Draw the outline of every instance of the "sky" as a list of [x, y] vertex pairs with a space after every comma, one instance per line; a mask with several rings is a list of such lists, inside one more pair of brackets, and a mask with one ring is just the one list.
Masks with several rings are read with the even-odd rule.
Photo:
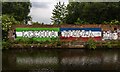
[[54, 9], [54, 5], [58, 4], [56, 3], [60, 1], [61, 2], [65, 2], [66, 6], [68, 4], [68, 0], [30, 0], [32, 4], [32, 9], [31, 7], [30, 14], [28, 14], [32, 17], [32, 21], [35, 22], [43, 23], [46, 24], [50, 24], [51, 23], [51, 19], [50, 19], [52, 15], [52, 10]]

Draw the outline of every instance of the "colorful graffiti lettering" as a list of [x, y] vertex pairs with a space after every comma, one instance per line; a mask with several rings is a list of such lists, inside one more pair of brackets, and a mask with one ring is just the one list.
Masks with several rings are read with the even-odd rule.
[[83, 39], [84, 40], [88, 40], [89, 38], [93, 38], [97, 40], [101, 40], [101, 29], [99, 28], [16, 28], [16, 32], [17, 38], [25, 37], [32, 38], [36, 39], [36, 38], [40, 40], [46, 39], [45, 40], [52, 38], [58, 38], [68, 40], [73, 40], [77, 38]]
[[117, 40], [119, 37], [119, 33], [117, 31], [111, 32], [113, 31], [103, 31], [103, 40]]
[[42, 41], [45, 40], [43, 41], [48, 40], [59, 38], [58, 37], [59, 28], [16, 28], [16, 39], [27, 38], [32, 38], [34, 40], [40, 40]]
[[40, 36], [40, 38], [45, 37], [50, 37], [50, 38], [54, 37], [58, 37], [58, 32], [56, 31], [24, 31], [20, 32], [16, 32], [17, 36], [28, 37], [30, 38], [35, 37], [39, 38]]
[[93, 38], [95, 40], [118, 40], [116, 39], [120, 40], [120, 31], [119, 29], [112, 31], [111, 30], [107, 31], [101, 31], [101, 28], [16, 28], [16, 34], [15, 32], [16, 36], [16, 40], [18, 38], [32, 38], [36, 40], [51, 40], [57, 38], [58, 38], [62, 40], [77, 40], [79, 39], [85, 41], [91, 38]]
[[101, 40], [101, 35], [102, 37], [101, 33], [101, 29], [99, 28], [60, 28], [61, 34], [60, 38], [62, 39], [69, 40], [74, 40], [79, 39], [84, 40], [84, 41], [89, 39], [90, 38], [94, 38], [96, 40]]
[[73, 31], [71, 30], [67, 31], [62, 31], [62, 36], [65, 37], [94, 37], [93, 33], [94, 34], [92, 31], [88, 31], [82, 30], [83, 31], [77, 30], [75, 31], [74, 29]]
[[117, 29], [118, 40], [120, 40], [120, 29]]

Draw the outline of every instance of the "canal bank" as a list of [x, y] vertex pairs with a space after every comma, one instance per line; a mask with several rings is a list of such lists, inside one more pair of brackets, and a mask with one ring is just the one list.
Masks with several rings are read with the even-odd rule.
[[58, 41], [50, 42], [49, 41], [43, 42], [32, 42], [32, 44], [29, 40], [29, 42], [24, 41], [26, 42], [14, 42], [16, 41], [8, 42], [3, 42], [3, 49], [11, 49], [12, 48], [17, 49], [21, 48], [19, 49], [29, 48], [27, 49], [32, 48], [34, 48], [32, 49], [37, 48], [48, 49], [52, 49], [61, 48], [59, 49], [71, 48], [76, 49], [74, 48], [87, 49], [98, 49], [96, 48], [103, 49], [105, 48], [110, 49], [108, 48], [113, 49], [113, 48], [116, 49], [120, 48], [120, 41], [119, 40], [117, 41], [105, 41], [97, 42], [90, 39], [91, 40], [89, 40], [86, 42], [76, 41], [72, 42], [74, 41], [68, 42], [62, 42]]

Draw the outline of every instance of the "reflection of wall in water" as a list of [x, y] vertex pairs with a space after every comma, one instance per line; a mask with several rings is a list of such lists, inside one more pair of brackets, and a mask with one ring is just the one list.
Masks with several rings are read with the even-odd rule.
[[53, 64], [57, 64], [58, 62], [57, 57], [40, 57], [36, 58], [28, 57], [17, 57], [16, 60], [17, 63], [20, 64], [39, 64], [44, 65], [48, 64], [52, 65]]
[[114, 64], [118, 61], [118, 57], [117, 53], [111, 53], [113, 54], [106, 53], [102, 53], [102, 55], [100, 56], [96, 55], [92, 55], [88, 54], [89, 55], [83, 55], [69, 56], [70, 55], [66, 56], [67, 55], [61, 56], [60, 60], [61, 59], [60, 61], [58, 56], [54, 57], [34, 57], [36, 58], [32, 57], [24, 57], [26, 56], [22, 57], [16, 57], [16, 60], [17, 64], [22, 65], [22, 64], [25, 65], [23, 64], [30, 65], [36, 64], [45, 65], [50, 65], [55, 64], [55, 65], [59, 63], [59, 60], [61, 64], [64, 65], [68, 65], [72, 64], [77, 65], [92, 65], [97, 64], [98, 65], [102, 63], [113, 64]]
[[70, 57], [64, 57], [61, 62], [63, 65], [72, 65], [70, 64], [77, 65], [86, 65], [97, 64], [101, 64], [101, 58], [95, 57], [91, 57], [84, 56], [80, 57], [74, 57], [68, 58]]
[[73, 57], [63, 57], [61, 63], [64, 65], [69, 65], [73, 64], [78, 65], [91, 65], [104, 63], [111, 64], [115, 64], [116, 63], [118, 59], [118, 55], [116, 54], [110, 54], [112, 55], [106, 54], [104, 54], [100, 57], [96, 55], [97, 56], [79, 56], [75, 57], [77, 56]]
[[114, 53], [115, 54], [110, 54], [104, 53], [103, 58], [103, 63], [116, 63], [118, 60], [118, 54]]
[[[49, 51], [40, 50], [36, 52], [29, 51], [25, 52], [27, 51], [22, 51], [18, 52], [18, 51], [14, 53], [6, 52], [7, 56], [6, 55], [2, 55], [7, 57], [2, 58], [6, 61], [2, 64], [4, 64], [7, 68], [11, 69], [12, 68], [17, 69], [15, 68], [22, 69], [34, 69], [49, 68], [56, 69], [60, 67], [63, 68], [65, 67], [66, 68], [74, 66], [74, 68], [76, 67], [81, 68], [79, 67], [86, 69], [91, 67], [94, 68], [98, 66], [98, 68], [100, 67], [105, 68], [103, 67], [107, 68], [111, 67], [112, 68], [119, 68], [120, 66], [120, 56], [119, 58], [120, 54], [119, 51], [115, 50], [114, 52], [114, 50], [110, 50], [104, 51], [105, 50], [100, 51], [98, 50], [92, 51], [88, 50], [90, 51], [83, 50], [69, 49], [70, 50], [66, 49], [68, 50], [57, 51], [51, 50], [52, 51], [47, 50]], [[7, 62], [8, 65], [5, 65], [5, 62]], [[105, 67], [108, 66], [110, 67]]]

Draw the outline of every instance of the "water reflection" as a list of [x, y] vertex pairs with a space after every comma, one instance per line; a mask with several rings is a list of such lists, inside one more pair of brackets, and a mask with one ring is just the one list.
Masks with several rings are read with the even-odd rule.
[[28, 57], [17, 57], [16, 59], [16, 63], [19, 64], [42, 64], [40, 65], [49, 64], [57, 64], [58, 62], [57, 58], [55, 57], [40, 57], [36, 58]]
[[68, 65], [74, 64], [77, 65], [83, 65], [88, 64], [86, 65], [96, 64], [100, 64], [102, 60], [100, 58], [94, 57], [90, 57], [92, 58], [87, 57], [83, 56], [85, 57], [70, 57], [72, 58], [67, 57], [63, 58], [61, 62], [62, 62], [63, 65], [69, 64]]
[[119, 50], [111, 50], [113, 49], [107, 50], [90, 50], [74, 49], [52, 49], [47, 50], [43, 49], [45, 50], [7, 50], [3, 51], [3, 70], [29, 70], [40, 69], [44, 69], [61, 70], [101, 70], [118, 70], [120, 67], [120, 55]]

